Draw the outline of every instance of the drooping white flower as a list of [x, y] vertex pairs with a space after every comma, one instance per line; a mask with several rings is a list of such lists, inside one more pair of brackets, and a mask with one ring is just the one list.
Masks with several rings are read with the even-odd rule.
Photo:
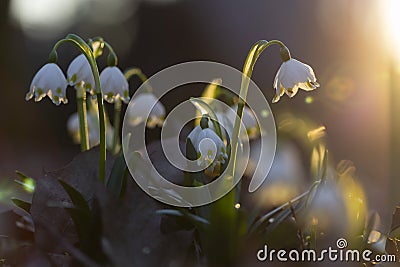
[[62, 71], [57, 64], [53, 63], [49, 63], [45, 65], [37, 72], [32, 81], [29, 92], [26, 95], [26, 100], [30, 100], [35, 95], [35, 101], [37, 102], [47, 95], [51, 99], [54, 104], [59, 105], [61, 102], [66, 104], [68, 101], [66, 97], [66, 93], [67, 83], [66, 79]]
[[219, 165], [224, 164], [228, 157], [225, 145], [221, 139], [211, 128], [207, 128], [203, 129], [200, 126], [196, 126], [188, 136], [195, 149], [198, 154], [197, 164], [202, 167], [207, 167], [206, 171], [213, 174], [215, 166]]
[[292, 58], [291, 58], [283, 62], [276, 75], [274, 82], [274, 89], [277, 91], [272, 101], [273, 103], [278, 102], [281, 96], [285, 93], [290, 97], [293, 97], [297, 92], [299, 88], [304, 90], [309, 91], [316, 89], [319, 85], [316, 81], [316, 77], [313, 70], [310, 66]]
[[67, 129], [71, 136], [72, 136], [74, 143], [78, 143], [77, 144], [81, 142], [80, 133], [79, 115], [78, 114], [76, 111], [75, 113], [71, 114], [68, 119], [67, 122]]
[[[96, 108], [90, 108], [87, 113], [87, 122], [88, 132], [89, 146], [94, 147], [100, 143], [100, 134], [99, 123], [98, 112]], [[78, 144], [81, 142], [80, 131], [79, 116], [77, 111], [69, 116], [67, 123], [67, 127], [68, 131], [72, 137], [74, 142]], [[107, 147], [111, 150], [113, 143], [114, 128], [110, 125], [109, 121], [106, 121], [106, 139]]]
[[118, 67], [114, 66], [109, 66], [102, 71], [100, 75], [100, 81], [101, 87], [103, 94], [105, 100], [110, 103], [113, 103], [116, 98], [120, 98], [123, 102], [128, 103], [130, 98], [129, 95], [129, 86], [127, 81], [123, 73]]
[[70, 63], [70, 64], [67, 71], [67, 74], [69, 85], [74, 86], [77, 84], [82, 83], [82, 84], [86, 90], [92, 94], [94, 94], [94, 88], [95, 84], [94, 79], [89, 62], [86, 57], [82, 54], [78, 56]]
[[[249, 136], [250, 139], [258, 136], [259, 130], [257, 120], [253, 112], [252, 111], [249, 107], [245, 106], [243, 110], [242, 119], [243, 124], [246, 132]], [[224, 113], [233, 126], [237, 115], [237, 110], [238, 106], [234, 105], [229, 109]], [[242, 135], [246, 133], [241, 132]]]
[[[133, 126], [135, 126], [143, 122], [146, 122], [147, 127], [152, 128], [156, 126], [162, 126], [165, 116], [165, 109], [162, 103], [151, 93], [143, 93], [136, 96], [135, 97], [130, 105], [128, 106], [127, 113], [129, 123]], [[146, 117], [147, 113], [150, 116]]]

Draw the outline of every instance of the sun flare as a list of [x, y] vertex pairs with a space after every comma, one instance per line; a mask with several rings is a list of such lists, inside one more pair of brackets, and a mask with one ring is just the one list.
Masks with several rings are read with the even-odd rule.
[[400, 1], [396, 0], [386, 0], [381, 2], [382, 4], [382, 16], [384, 21], [384, 25], [390, 47], [391, 47], [396, 50], [400, 48], [400, 18], [399, 14], [400, 8]]

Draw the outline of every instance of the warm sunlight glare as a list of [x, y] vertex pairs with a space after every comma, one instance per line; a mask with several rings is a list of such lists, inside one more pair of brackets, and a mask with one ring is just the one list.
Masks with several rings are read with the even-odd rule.
[[384, 27], [386, 27], [386, 33], [388, 37], [388, 41], [391, 47], [396, 50], [400, 50], [400, 15], [399, 17], [400, 9], [400, 1], [398, 0], [385, 0], [380, 3], [382, 3], [382, 7], [384, 23]]

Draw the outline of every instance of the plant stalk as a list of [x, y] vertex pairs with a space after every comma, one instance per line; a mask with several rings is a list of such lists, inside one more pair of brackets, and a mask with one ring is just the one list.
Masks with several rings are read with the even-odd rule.
[[80, 139], [81, 151], [83, 152], [89, 149], [89, 144], [88, 129], [87, 118], [86, 97], [86, 92], [84, 88], [81, 84], [80, 84], [75, 87], [76, 91], [77, 105], [77, 111], [79, 118], [80, 135]]

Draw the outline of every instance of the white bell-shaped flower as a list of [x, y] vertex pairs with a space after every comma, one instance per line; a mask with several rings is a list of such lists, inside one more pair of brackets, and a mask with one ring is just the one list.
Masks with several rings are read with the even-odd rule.
[[70, 63], [70, 64], [67, 70], [67, 76], [69, 85], [74, 86], [78, 84], [82, 83], [85, 89], [92, 94], [96, 93], [94, 91], [95, 83], [91, 68], [89, 62], [86, 57], [82, 54], [78, 56]]
[[[89, 146], [94, 147], [100, 143], [100, 139], [99, 120], [98, 115], [91, 110], [87, 114], [87, 122], [88, 132]], [[78, 144], [81, 142], [80, 130], [79, 117], [78, 113], [74, 113], [68, 118], [67, 125], [67, 129], [72, 137], [74, 142]], [[113, 144], [114, 129], [107, 120], [106, 125], [106, 143], [108, 148], [111, 149]]]
[[129, 123], [133, 126], [135, 126], [143, 122], [146, 122], [147, 127], [152, 128], [156, 126], [162, 126], [165, 116], [165, 109], [162, 103], [151, 93], [141, 93], [136, 96], [132, 101], [132, 103], [128, 106], [127, 113]]
[[72, 114], [71, 114], [68, 119], [67, 122], [67, 129], [71, 136], [72, 136], [74, 143], [80, 143], [81, 140], [80, 135], [79, 114], [78, 116], [78, 113], [76, 112]]
[[29, 92], [26, 95], [26, 100], [30, 100], [35, 95], [35, 101], [37, 102], [47, 95], [51, 99], [54, 104], [59, 105], [61, 102], [66, 104], [68, 101], [66, 97], [66, 93], [67, 83], [66, 79], [62, 71], [57, 64], [53, 63], [49, 63], [45, 65], [37, 72], [32, 81]]
[[199, 166], [206, 168], [208, 172], [213, 173], [216, 165], [224, 164], [228, 157], [225, 145], [221, 139], [211, 128], [207, 128], [203, 129], [199, 126], [196, 126], [188, 136], [198, 154], [198, 158], [197, 162]]
[[203, 130], [199, 125], [195, 127], [189, 134], [187, 138], [190, 139], [191, 142], [195, 148], [196, 150], [196, 146], [198, 138], [199, 133]]
[[299, 88], [304, 90], [309, 91], [316, 89], [319, 85], [316, 81], [316, 77], [313, 70], [310, 66], [292, 58], [283, 62], [276, 75], [274, 82], [274, 89], [277, 91], [272, 102], [274, 103], [279, 101], [280, 97], [285, 93], [290, 97], [293, 97], [297, 93]]
[[116, 98], [120, 98], [123, 102], [128, 103], [130, 98], [129, 95], [129, 86], [127, 81], [123, 73], [118, 67], [114, 66], [109, 66], [102, 71], [100, 75], [100, 81], [101, 87], [103, 94], [105, 100], [110, 103], [113, 103]]

